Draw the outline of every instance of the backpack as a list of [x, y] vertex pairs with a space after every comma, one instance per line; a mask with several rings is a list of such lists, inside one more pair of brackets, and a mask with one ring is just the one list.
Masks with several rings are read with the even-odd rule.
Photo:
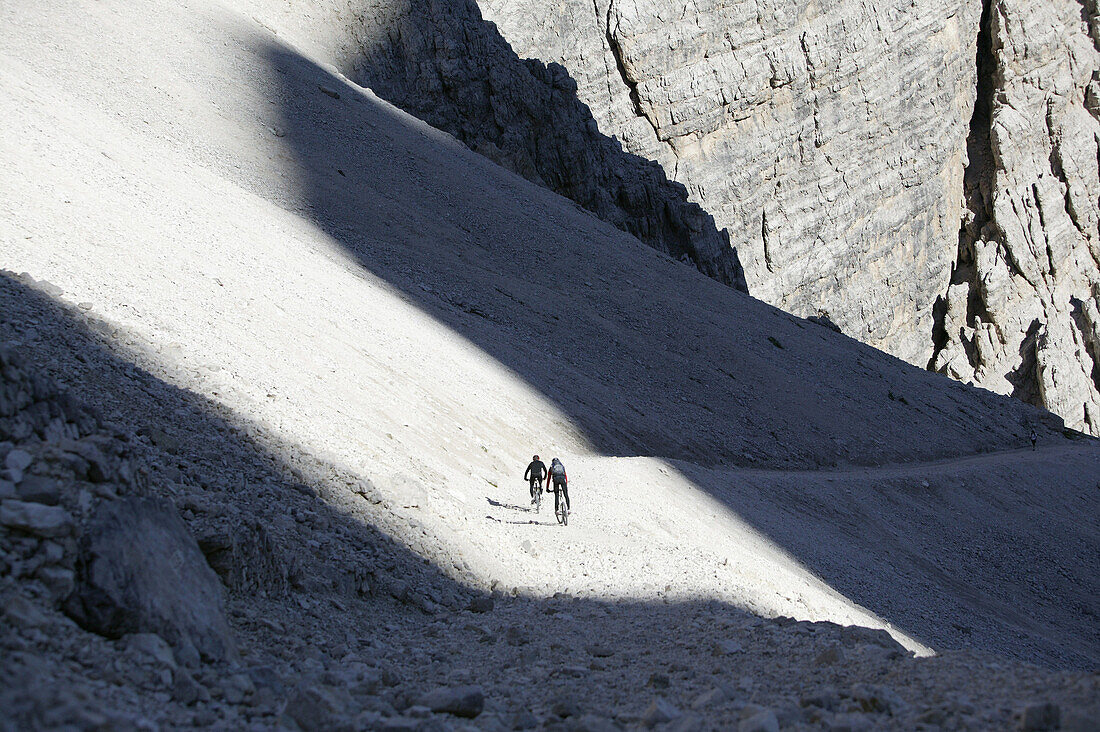
[[560, 462], [553, 462], [550, 468], [550, 474], [555, 477], [565, 477], [565, 470], [564, 465]]

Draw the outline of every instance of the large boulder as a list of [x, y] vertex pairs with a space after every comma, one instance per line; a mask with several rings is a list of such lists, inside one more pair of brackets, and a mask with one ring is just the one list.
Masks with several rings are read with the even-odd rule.
[[222, 587], [187, 528], [170, 503], [152, 498], [128, 498], [101, 504], [93, 514], [80, 541], [76, 588], [66, 603], [66, 611], [84, 628], [115, 639], [129, 633], [156, 633], [171, 643], [179, 659], [192, 665], [200, 659], [224, 660], [236, 654], [226, 618]]

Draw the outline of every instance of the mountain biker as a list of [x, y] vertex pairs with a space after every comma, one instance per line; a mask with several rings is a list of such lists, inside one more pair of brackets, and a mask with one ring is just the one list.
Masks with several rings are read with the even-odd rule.
[[541, 485], [546, 473], [546, 466], [540, 459], [536, 453], [533, 457], [524, 474], [524, 478], [529, 480], [531, 499], [532, 504], [536, 503], [535, 493], [541, 489]]
[[[568, 492], [568, 480], [564, 465], [556, 456], [552, 461], [549, 472], [551, 478], [555, 489], [555, 511], [558, 511], [559, 501], [559, 495], [563, 495], [565, 500], [566, 509], [571, 511], [571, 507]], [[560, 493], [556, 490], [560, 488]]]

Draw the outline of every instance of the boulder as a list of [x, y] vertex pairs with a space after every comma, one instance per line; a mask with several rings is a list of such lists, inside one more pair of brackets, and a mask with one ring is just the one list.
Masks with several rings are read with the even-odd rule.
[[128, 651], [146, 660], [173, 668], [177, 665], [171, 649], [167, 643], [158, 635], [151, 633], [138, 633], [126, 637], [126, 647]]
[[682, 713], [677, 707], [661, 697], [655, 697], [643, 714], [641, 718], [641, 722], [644, 726], [649, 727], [670, 722], [680, 717]]
[[851, 694], [852, 699], [866, 712], [900, 714], [905, 712], [907, 705], [895, 691], [889, 687], [864, 684], [856, 684], [853, 688]]
[[721, 656], [736, 654], [743, 652], [744, 648], [740, 642], [730, 639], [724, 639], [716, 641], [713, 648], [714, 655]]
[[157, 633], [175, 649], [177, 659], [190, 665], [202, 659], [222, 661], [236, 656], [227, 620], [221, 583], [206, 562], [193, 537], [170, 503], [152, 498], [129, 498], [101, 504], [92, 517], [80, 542], [76, 589], [66, 603], [66, 612], [85, 629], [113, 638], [132, 633]]
[[308, 732], [331, 729], [339, 724], [347, 706], [347, 700], [336, 690], [320, 686], [306, 684], [299, 687], [287, 702], [283, 715], [295, 723], [301, 730]]
[[741, 721], [738, 727], [738, 732], [779, 732], [779, 725], [774, 712], [769, 709], [765, 709], [756, 713]]
[[443, 687], [437, 688], [421, 696], [416, 703], [438, 713], [446, 713], [461, 717], [472, 718], [476, 717], [483, 711], [485, 699], [482, 690], [476, 686], [459, 686], [455, 687]]
[[691, 704], [692, 709], [701, 710], [723, 702], [732, 697], [726, 687], [718, 686], [700, 694]]
[[49, 505], [57, 505], [61, 498], [61, 490], [57, 481], [52, 478], [41, 476], [25, 476], [16, 490], [19, 500]]
[[494, 607], [494, 601], [491, 596], [477, 595], [471, 599], [466, 609], [474, 613], [482, 613], [491, 612]]
[[3, 611], [4, 623], [16, 627], [27, 629], [43, 627], [50, 624], [50, 619], [37, 604], [20, 595], [14, 595], [4, 598]]
[[14, 449], [8, 453], [5, 459], [4, 466], [8, 469], [14, 471], [25, 471], [30, 466], [33, 461], [31, 454], [24, 450], [20, 449]]
[[72, 570], [62, 567], [48, 565], [38, 568], [35, 575], [46, 587], [51, 598], [56, 601], [62, 600], [70, 595], [74, 587], [74, 574]]
[[183, 705], [188, 706], [200, 701], [209, 701], [210, 695], [207, 689], [200, 684], [184, 669], [176, 668], [173, 673], [173, 685], [171, 689], [171, 695], [173, 700]]

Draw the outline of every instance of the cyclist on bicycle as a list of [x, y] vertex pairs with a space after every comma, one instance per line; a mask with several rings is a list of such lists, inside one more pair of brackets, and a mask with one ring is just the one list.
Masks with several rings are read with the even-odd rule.
[[535, 505], [536, 501], [535, 495], [537, 491], [541, 490], [543, 478], [546, 476], [546, 466], [540, 459], [536, 453], [525, 471], [524, 478], [529, 480], [530, 491], [531, 495], [531, 503]]
[[567, 510], [571, 511], [571, 507], [568, 492], [568, 480], [565, 468], [563, 464], [556, 456], [552, 461], [549, 472], [555, 491], [555, 511], [558, 511], [559, 500], [559, 496], [564, 496], [565, 504]]

